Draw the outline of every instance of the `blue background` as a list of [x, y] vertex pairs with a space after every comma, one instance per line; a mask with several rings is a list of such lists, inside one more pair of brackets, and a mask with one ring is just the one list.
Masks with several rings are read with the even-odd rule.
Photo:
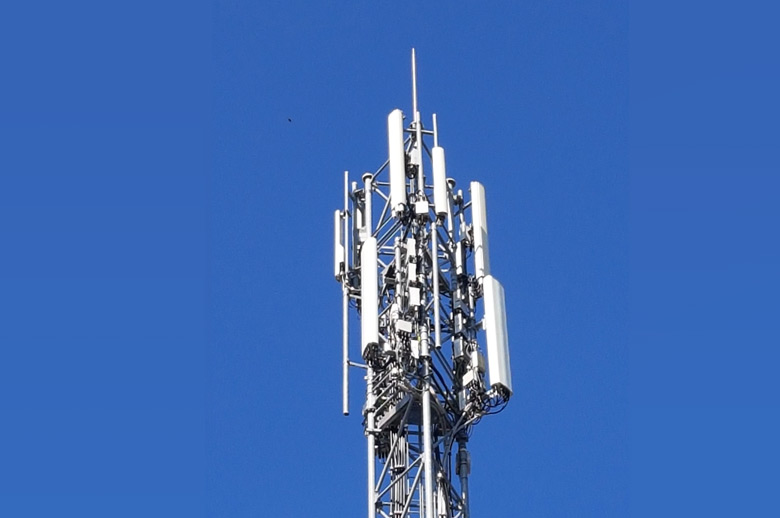
[[776, 12], [758, 2], [499, 2], [489, 5], [354, 2], [332, 5], [298, 2], [137, 2], [121, 5], [79, 1], [65, 5], [35, 2], [0, 7], [0, 516], [362, 516], [365, 508], [365, 445], [359, 416], [362, 380], [352, 373], [352, 417], [340, 415], [340, 289], [331, 274], [331, 212], [341, 204], [342, 170], [356, 178], [385, 160], [385, 115], [396, 106], [411, 112], [409, 53], [417, 47], [420, 107], [426, 121], [436, 111], [450, 174], [462, 185], [475, 178], [487, 187], [493, 272], [505, 284], [516, 395], [504, 413], [482, 421], [472, 439], [472, 516], [777, 516], [780, 461], [777, 370], [780, 339], [778, 99]]

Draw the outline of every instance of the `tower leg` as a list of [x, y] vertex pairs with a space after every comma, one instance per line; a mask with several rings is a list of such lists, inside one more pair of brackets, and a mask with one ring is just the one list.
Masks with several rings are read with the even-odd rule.
[[434, 514], [433, 502], [433, 498], [435, 490], [433, 481], [432, 450], [432, 429], [430, 391], [430, 384], [431, 370], [427, 332], [421, 339], [422, 352], [424, 356], [425, 366], [422, 400], [423, 426], [424, 470], [424, 496], [425, 518], [433, 518]]
[[368, 518], [376, 518], [375, 465], [375, 420], [374, 409], [375, 405], [373, 389], [373, 369], [369, 366], [366, 373], [367, 387], [366, 424], [367, 432], [367, 460], [368, 482], [367, 487], [368, 491], [367, 496], [368, 510], [367, 514]]

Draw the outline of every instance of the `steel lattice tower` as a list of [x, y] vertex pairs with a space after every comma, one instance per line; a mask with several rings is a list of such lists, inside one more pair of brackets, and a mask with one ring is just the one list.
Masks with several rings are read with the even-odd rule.
[[[344, 175], [344, 210], [334, 212], [334, 274], [343, 290], [343, 413], [348, 414], [348, 371], [350, 367], [365, 369], [366, 399], [363, 412], [368, 451], [368, 518], [467, 518], [469, 514], [469, 478], [471, 462], [467, 444], [474, 425], [484, 416], [502, 410], [512, 393], [503, 287], [490, 273], [484, 187], [471, 181], [469, 201], [445, 171], [444, 150], [439, 146], [436, 114], [429, 129], [424, 128], [417, 106], [416, 67], [412, 50], [413, 120], [405, 128], [403, 113], [397, 108], [388, 115], [388, 158], [375, 173], [364, 173], [361, 183], [349, 181], [348, 171]], [[357, 309], [361, 324], [360, 350], [364, 364], [349, 360], [349, 306]], [[487, 353], [489, 385], [485, 379], [484, 349]]]

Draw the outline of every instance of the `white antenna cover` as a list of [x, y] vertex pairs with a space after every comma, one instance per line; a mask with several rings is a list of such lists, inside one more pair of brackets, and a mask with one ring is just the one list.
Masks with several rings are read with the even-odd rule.
[[485, 188], [478, 182], [471, 182], [470, 187], [472, 204], [473, 242], [475, 266], [475, 274], [478, 279], [490, 275], [488, 234], [485, 195]]
[[399, 109], [395, 109], [388, 116], [387, 127], [388, 125], [388, 144], [391, 205], [394, 216], [402, 213], [407, 202], [406, 181], [406, 174], [405, 155], [403, 141], [403, 112]]
[[446, 176], [445, 156], [443, 148], [435, 145], [432, 149], [432, 158], [434, 189], [434, 203], [436, 215], [445, 216], [448, 214], [448, 200]]
[[505, 387], [511, 395], [512, 387], [506, 318], [504, 289], [500, 282], [488, 274], [483, 281], [484, 299], [484, 315], [485, 321], [484, 326], [486, 334], [489, 376], [491, 388], [497, 385]]
[[345, 257], [343, 241], [343, 229], [341, 215], [341, 210], [335, 210], [334, 215], [334, 275], [338, 281], [341, 275], [341, 272], [345, 270], [344, 259]]
[[416, 68], [416, 57], [415, 50], [416, 49], [412, 48], [412, 80], [413, 102], [413, 111], [415, 118], [415, 122], [419, 121], [418, 120], [417, 97], [417, 91]]
[[378, 284], [377, 261], [377, 242], [375, 237], [369, 237], [363, 242], [361, 250], [361, 353], [365, 358], [367, 349], [379, 344], [378, 319]]

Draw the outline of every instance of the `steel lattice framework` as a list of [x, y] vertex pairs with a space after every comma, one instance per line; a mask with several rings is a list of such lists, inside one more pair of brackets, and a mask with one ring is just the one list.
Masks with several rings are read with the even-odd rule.
[[[417, 107], [415, 52], [412, 56], [413, 120], [405, 127], [401, 110], [394, 110], [388, 117], [388, 159], [373, 173], [364, 173], [361, 182], [350, 182], [348, 171], [344, 175], [344, 210], [334, 212], [334, 275], [343, 287], [343, 413], [348, 415], [348, 368], [355, 367], [366, 370], [366, 399], [363, 412], [368, 451], [368, 517], [468, 518], [471, 459], [467, 446], [474, 425], [484, 416], [502, 410], [512, 393], [502, 286], [490, 273], [484, 187], [471, 181], [469, 202], [453, 180], [446, 177], [443, 149], [439, 146], [436, 114], [429, 129], [424, 128]], [[349, 307], [356, 308], [361, 320], [361, 363], [349, 361]], [[487, 350], [490, 384], [486, 383], [485, 357], [478, 339], [483, 337]], [[427, 181], [425, 171], [433, 172]]]

